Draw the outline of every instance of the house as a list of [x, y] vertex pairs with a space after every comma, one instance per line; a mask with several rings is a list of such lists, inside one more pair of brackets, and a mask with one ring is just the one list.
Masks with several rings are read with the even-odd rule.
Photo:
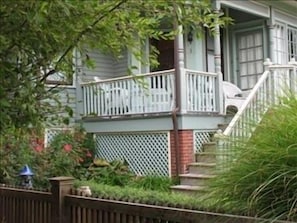
[[[65, 91], [74, 99], [71, 105], [76, 110], [75, 122], [82, 124], [87, 132], [94, 133], [99, 156], [109, 160], [118, 159], [126, 159], [134, 173], [141, 174], [157, 173], [161, 175], [172, 176], [186, 172], [188, 164], [195, 161], [194, 154], [201, 152], [202, 144], [209, 141], [214, 132], [218, 130], [220, 124], [228, 124], [232, 118], [227, 113], [225, 104], [227, 99], [223, 87], [223, 82], [232, 83], [241, 89], [243, 95], [248, 96], [265, 72], [264, 61], [269, 57], [273, 64], [281, 65], [287, 64], [291, 58], [297, 59], [297, 0], [281, 0], [277, 1], [269, 0], [215, 0], [214, 7], [218, 10], [233, 18], [235, 23], [224, 29], [216, 29], [218, 35], [210, 36], [206, 31], [204, 38], [196, 39], [192, 30], [176, 37], [175, 41], [167, 40], [149, 40], [142, 50], [148, 51], [151, 43], [161, 52], [158, 58], [160, 64], [157, 69], [152, 70], [149, 65], [143, 65], [128, 51], [123, 53], [123, 57], [119, 60], [93, 49], [86, 53], [96, 61], [95, 69], [89, 69], [79, 62], [80, 55], [76, 55], [76, 72], [75, 79], [71, 85], [65, 87]], [[127, 67], [137, 66], [133, 76], [127, 76]], [[49, 129], [49, 136], [55, 133]], [[235, 100], [244, 100], [240, 96]]]

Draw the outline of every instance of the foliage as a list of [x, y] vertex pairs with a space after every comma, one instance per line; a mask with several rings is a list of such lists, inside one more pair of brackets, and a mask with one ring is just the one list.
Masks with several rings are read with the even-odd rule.
[[153, 175], [150, 175], [146, 176], [138, 176], [133, 179], [128, 185], [131, 187], [147, 190], [155, 190], [159, 191], [168, 192], [170, 191], [170, 186], [176, 184], [176, 180], [171, 178], [167, 177]]
[[84, 169], [80, 169], [79, 173], [76, 178], [79, 179], [89, 180], [93, 180], [100, 183], [115, 186], [123, 186], [127, 185], [130, 180], [134, 177], [134, 174], [129, 170], [128, 165], [125, 161], [117, 160], [113, 160], [115, 161], [108, 162], [105, 160], [99, 158], [95, 158], [91, 164], [86, 168]]
[[4, 182], [10, 184], [16, 183], [17, 178], [19, 172], [24, 165], [29, 163], [30, 164], [34, 162], [34, 151], [30, 147], [31, 142], [31, 138], [25, 132], [20, 129], [16, 129], [10, 128], [12, 129], [7, 130], [7, 134], [0, 134], [0, 182]]
[[[49, 115], [67, 111], [69, 115], [73, 114], [70, 107], [64, 107], [59, 101], [59, 91], [64, 88], [56, 88], [58, 84], [51, 87], [46, 85], [46, 81], [49, 76], [59, 73], [67, 76], [63, 84], [73, 80], [73, 53], [79, 54], [84, 64], [91, 65], [91, 58], [86, 49], [94, 48], [118, 58], [125, 49], [134, 53], [137, 58], [145, 58], [139, 50], [147, 38], [164, 39], [173, 38], [176, 33], [174, 24], [183, 25], [186, 32], [189, 27], [193, 28], [199, 33], [203, 32], [205, 26], [213, 31], [216, 24], [223, 25], [228, 19], [222, 17], [217, 13], [212, 12], [209, 0], [194, 1], [174, 0], [170, 1], [122, 0], [96, 1], [98, 0], [80, 1], [76, 0], [72, 1], [61, 0], [43, 1], [35, 0], [27, 1], [7, 0], [0, 3], [0, 81], [0, 131], [3, 132], [11, 126], [18, 128], [28, 128], [33, 125], [35, 128], [50, 118], [51, 123], [59, 118]], [[161, 27], [171, 28], [172, 32], [164, 32], [159, 29]], [[54, 111], [51, 104], [55, 104]], [[150, 64], [156, 64], [152, 60]], [[156, 54], [156, 50], [152, 50]]]
[[297, 197], [296, 191], [297, 185], [297, 146], [296, 142], [297, 130], [297, 98], [290, 95], [289, 99], [284, 99], [283, 103], [268, 111], [259, 126], [250, 140], [241, 148], [242, 152], [230, 170], [218, 176], [212, 184], [212, 188], [213, 192], [210, 197], [216, 200], [216, 204], [230, 210], [238, 210], [247, 214], [260, 216], [267, 218], [297, 221], [296, 207]]
[[167, 206], [192, 209], [201, 210], [214, 210], [214, 208], [209, 202], [200, 200], [198, 196], [186, 196], [182, 194], [168, 192], [155, 190], [145, 190], [142, 188], [137, 188], [129, 186], [124, 187], [116, 186], [112, 186], [104, 184], [99, 183], [94, 181], [75, 181], [75, 187], [79, 187], [81, 186], [88, 185], [91, 190], [93, 195], [97, 197], [102, 198], [118, 200], [147, 204], [151, 204], [163, 206]]
[[92, 162], [94, 155], [94, 144], [92, 136], [86, 133], [81, 129], [78, 128], [73, 131], [66, 131], [56, 136], [48, 147], [44, 149], [42, 136], [38, 135], [33, 136], [19, 129], [12, 129], [5, 135], [0, 135], [0, 182], [11, 184], [18, 184], [18, 174], [21, 168], [27, 163], [34, 173], [33, 182], [35, 187], [48, 187], [49, 185], [48, 178], [58, 176], [76, 176], [79, 171], [78, 170], [87, 166]]

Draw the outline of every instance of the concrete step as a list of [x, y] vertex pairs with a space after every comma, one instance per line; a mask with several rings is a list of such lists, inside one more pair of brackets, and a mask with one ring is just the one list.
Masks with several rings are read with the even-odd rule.
[[205, 193], [207, 190], [207, 188], [202, 186], [198, 186], [182, 185], [174, 185], [176, 186], [171, 186], [171, 188], [172, 192], [183, 193], [183, 194], [192, 195], [203, 193]]
[[216, 163], [206, 162], [197, 162], [195, 163], [190, 163], [188, 166], [189, 173], [194, 174], [205, 174], [209, 175], [214, 173], [215, 171]]
[[209, 163], [214, 163], [216, 162], [216, 158], [217, 154], [213, 152], [203, 152], [195, 154], [195, 160], [196, 162]]
[[205, 186], [207, 181], [215, 177], [215, 175], [211, 174], [193, 174], [189, 173], [191, 174], [183, 174], [179, 175], [180, 179], [180, 183], [181, 185], [198, 186]]
[[223, 133], [224, 131], [227, 127], [228, 127], [229, 123], [224, 123], [226, 124], [218, 124], [218, 129], [222, 130]]
[[216, 152], [217, 148], [217, 143], [215, 142], [205, 142], [207, 143], [203, 143], [202, 150], [204, 152]]

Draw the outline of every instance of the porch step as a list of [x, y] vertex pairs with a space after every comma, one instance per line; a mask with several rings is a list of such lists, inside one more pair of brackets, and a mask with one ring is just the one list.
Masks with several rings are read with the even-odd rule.
[[179, 175], [180, 179], [180, 185], [197, 186], [205, 186], [207, 181], [215, 177], [215, 175], [209, 174], [194, 174], [191, 173], [187, 174], [183, 174]]
[[224, 131], [227, 127], [228, 127], [229, 123], [227, 124], [218, 124], [218, 129], [222, 130], [223, 133]]
[[203, 152], [208, 152], [215, 153], [217, 148], [217, 143], [215, 142], [206, 142], [205, 144], [204, 142], [202, 148]]
[[216, 165], [216, 163], [206, 162], [197, 162], [195, 163], [190, 163], [188, 166], [189, 173], [194, 174], [205, 174], [209, 175], [214, 173]]
[[196, 153], [195, 156], [195, 160], [196, 162], [209, 163], [214, 163], [216, 162], [216, 158], [217, 154], [213, 152], [202, 152], [200, 153]]
[[193, 195], [201, 193], [205, 193], [207, 191], [207, 187], [202, 186], [198, 186], [182, 185], [174, 185], [176, 186], [171, 186], [171, 188], [172, 192], [183, 193], [189, 195]]

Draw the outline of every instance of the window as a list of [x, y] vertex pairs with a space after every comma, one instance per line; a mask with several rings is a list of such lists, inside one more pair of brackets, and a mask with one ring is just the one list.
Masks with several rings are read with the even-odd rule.
[[288, 28], [288, 51], [289, 61], [291, 58], [295, 58], [297, 61], [297, 28], [289, 27]]
[[285, 64], [293, 58], [297, 59], [297, 28], [285, 25], [286, 24], [277, 23], [275, 27], [274, 38], [274, 43], [275, 45], [274, 50], [275, 60], [274, 62], [278, 64]]

